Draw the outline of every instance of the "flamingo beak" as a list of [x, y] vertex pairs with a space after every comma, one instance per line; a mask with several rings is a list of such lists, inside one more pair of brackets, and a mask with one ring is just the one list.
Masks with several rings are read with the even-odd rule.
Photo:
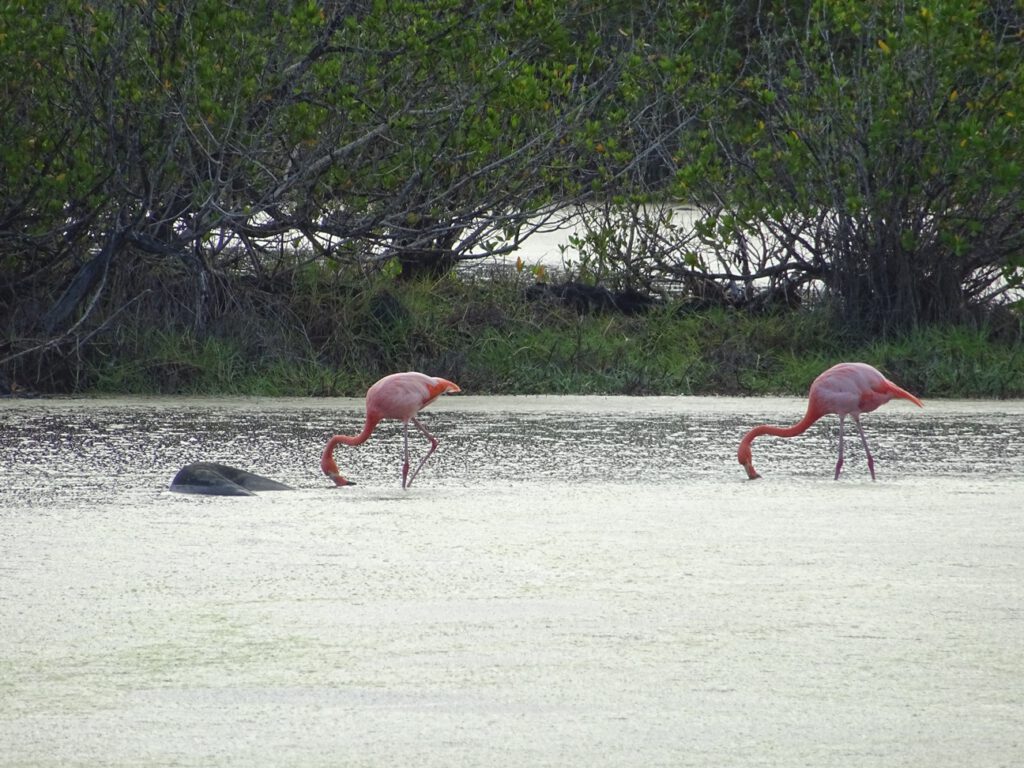
[[325, 452], [321, 462], [321, 470], [334, 482], [337, 487], [340, 487], [357, 484], [355, 482], [344, 477], [340, 472], [336, 464], [331, 456]]
[[332, 470], [327, 467], [323, 467], [325, 474], [334, 482], [336, 487], [342, 487], [356, 484], [355, 482], [346, 478], [335, 468]]
[[754, 468], [752, 462], [747, 462], [743, 464], [750, 480], [758, 479], [761, 477], [758, 472]]

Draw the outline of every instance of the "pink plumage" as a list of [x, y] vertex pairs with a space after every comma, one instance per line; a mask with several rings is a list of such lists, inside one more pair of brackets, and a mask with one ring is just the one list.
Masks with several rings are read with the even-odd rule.
[[[328, 441], [321, 458], [321, 470], [339, 486], [352, 485], [352, 481], [341, 475], [333, 457], [334, 450], [340, 444], [351, 446], [360, 445], [368, 439], [379, 422], [384, 419], [396, 419], [403, 422], [404, 458], [402, 470], [402, 488], [408, 488], [429, 457], [437, 449], [438, 441], [416, 417], [418, 412], [445, 393], [462, 391], [457, 385], [443, 378], [433, 377], [417, 372], [402, 372], [388, 375], [371, 385], [366, 394], [366, 420], [362, 431], [357, 435], [335, 435]], [[408, 429], [410, 421], [430, 441], [430, 447], [414, 471], [410, 472], [408, 440]]]
[[751, 446], [754, 439], [764, 434], [782, 437], [791, 437], [801, 434], [825, 414], [838, 414], [840, 421], [839, 452], [834, 478], [838, 480], [844, 461], [844, 427], [846, 415], [852, 417], [865, 449], [870, 475], [875, 480], [874, 462], [859, 418], [861, 414], [872, 411], [894, 398], [908, 399], [919, 406], [923, 405], [919, 399], [887, 379], [876, 369], [868, 364], [855, 362], [837, 364], [819, 375], [810, 386], [808, 408], [803, 419], [788, 428], [762, 424], [749, 431], [741, 441], [737, 455], [739, 463], [744, 466], [750, 479], [761, 477], [753, 467]]

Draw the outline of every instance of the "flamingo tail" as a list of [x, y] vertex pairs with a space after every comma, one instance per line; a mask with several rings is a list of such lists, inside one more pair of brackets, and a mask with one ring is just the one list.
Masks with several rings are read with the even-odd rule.
[[886, 380], [886, 390], [895, 398], [900, 398], [908, 400], [920, 407], [924, 407], [922, 401], [917, 397], [890, 381]]

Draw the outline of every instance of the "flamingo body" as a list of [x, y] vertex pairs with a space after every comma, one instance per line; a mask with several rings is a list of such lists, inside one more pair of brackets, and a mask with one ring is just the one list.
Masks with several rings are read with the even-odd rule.
[[[419, 411], [447, 392], [461, 392], [460, 388], [451, 381], [417, 372], [402, 372], [388, 375], [376, 382], [368, 389], [366, 397], [366, 419], [362, 431], [357, 435], [335, 435], [328, 441], [321, 458], [321, 470], [339, 486], [351, 485], [355, 483], [341, 475], [332, 454], [339, 444], [354, 446], [364, 443], [372, 434], [377, 424], [384, 419], [396, 419], [403, 422], [404, 461], [402, 471], [402, 488], [408, 488], [419, 471], [438, 446], [438, 441], [422, 424], [416, 417]], [[408, 430], [410, 421], [429, 441], [431, 446], [416, 468], [410, 473], [408, 441]]]
[[876, 369], [866, 363], [839, 363], [820, 374], [811, 385], [807, 411], [803, 419], [789, 427], [762, 425], [753, 428], [742, 438], [737, 455], [739, 463], [744, 466], [750, 479], [761, 477], [753, 467], [751, 445], [756, 437], [767, 434], [782, 437], [791, 437], [801, 434], [824, 415], [837, 414], [840, 420], [839, 451], [833, 478], [838, 479], [844, 462], [844, 426], [846, 417], [850, 416], [856, 426], [865, 450], [870, 474], [875, 479], [874, 462], [860, 420], [860, 415], [874, 410], [895, 398], [907, 399], [919, 406], [923, 405], [919, 399], [886, 378]]

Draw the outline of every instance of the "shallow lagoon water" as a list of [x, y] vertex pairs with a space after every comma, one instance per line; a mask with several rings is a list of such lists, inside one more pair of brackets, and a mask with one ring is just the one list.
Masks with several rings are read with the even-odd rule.
[[[359, 486], [335, 489], [318, 473], [319, 452], [330, 433], [359, 431], [363, 409], [360, 400], [53, 400], [0, 402], [0, 765], [593, 766], [1012, 766], [1024, 763], [1024, 402], [894, 402], [864, 419], [880, 479], [872, 484], [856, 437], [840, 481], [831, 480], [837, 440], [834, 417], [794, 440], [760, 438], [753, 450], [761, 481], [747, 482], [734, 450], [746, 428], [762, 421], [792, 424], [805, 410], [801, 399], [651, 398], [494, 398], [449, 396], [424, 413], [442, 445], [408, 492], [399, 488], [399, 431], [387, 423], [366, 446], [338, 452], [338, 464]], [[180, 465], [199, 460], [223, 461], [289, 483], [297, 490], [246, 499], [171, 494], [166, 487]]]

